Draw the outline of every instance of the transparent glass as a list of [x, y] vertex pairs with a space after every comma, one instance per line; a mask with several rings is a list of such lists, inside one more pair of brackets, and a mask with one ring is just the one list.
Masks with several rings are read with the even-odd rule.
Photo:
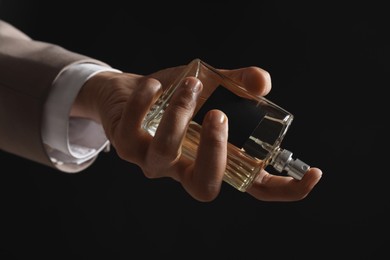
[[305, 172], [309, 169], [308, 165], [297, 159], [292, 159], [292, 153], [280, 147], [282, 141], [293, 119], [293, 115], [284, 109], [265, 98], [251, 94], [244, 86], [220, 73], [216, 69], [199, 59], [195, 59], [187, 65], [184, 71], [175, 81], [171, 83], [153, 106], [143, 122], [143, 128], [153, 136], [156, 131], [165, 110], [173, 93], [185, 78], [189, 76], [197, 77], [203, 84], [203, 90], [197, 104], [193, 119], [190, 124], [182, 148], [182, 155], [195, 159], [199, 143], [202, 117], [209, 109], [216, 108], [225, 112], [229, 119], [229, 136], [227, 166], [224, 177], [224, 181], [240, 191], [246, 191], [264, 168], [270, 165], [280, 172], [286, 171], [288, 175], [300, 180]]

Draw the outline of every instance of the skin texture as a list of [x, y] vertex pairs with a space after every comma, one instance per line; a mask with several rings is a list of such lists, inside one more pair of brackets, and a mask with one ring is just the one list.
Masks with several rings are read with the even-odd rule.
[[[156, 178], [169, 177], [181, 183], [184, 189], [196, 200], [206, 202], [214, 200], [220, 192], [226, 165], [228, 129], [228, 119], [222, 111], [214, 110], [208, 112], [202, 125], [201, 137], [196, 159], [192, 161], [181, 155], [180, 147], [185, 135], [187, 127], [193, 115], [198, 97], [202, 90], [203, 84], [196, 78], [190, 77], [186, 79], [173, 96], [154, 137], [150, 136], [141, 126], [144, 117], [162, 92], [166, 83], [177, 77], [185, 67], [180, 66], [162, 70], [149, 75], [139, 75], [127, 73], [104, 72], [96, 75], [87, 81], [78, 96], [72, 109], [71, 116], [78, 116], [90, 118], [102, 124], [107, 136], [120, 158], [129, 162], [137, 164], [148, 178]], [[300, 181], [288, 176], [278, 176], [270, 174], [264, 170], [259, 175], [253, 184], [246, 192], [259, 200], [268, 201], [297, 201], [305, 198], [320, 180], [322, 173], [320, 169], [312, 167]], [[227, 76], [245, 85], [251, 93], [262, 96], [266, 95], [271, 89], [271, 78], [268, 72], [258, 67], [247, 67], [233, 70], [218, 70]]]

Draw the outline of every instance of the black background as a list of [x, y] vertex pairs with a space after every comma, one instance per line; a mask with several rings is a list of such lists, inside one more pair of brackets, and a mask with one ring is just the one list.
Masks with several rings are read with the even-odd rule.
[[8, 1], [0, 1], [0, 17], [18, 27], [33, 38], [58, 44], [68, 49], [100, 59], [123, 71], [146, 74], [168, 67], [186, 64], [194, 58], [200, 58], [219, 68], [234, 68], [256, 65], [271, 72], [273, 87], [268, 98], [293, 113], [295, 119], [283, 142], [283, 146], [293, 152], [295, 156], [323, 170], [323, 177], [309, 196], [302, 201], [287, 203], [259, 201], [224, 184], [221, 193], [214, 202], [201, 203], [194, 200], [176, 183], [168, 179], [148, 180], [137, 167], [119, 159], [114, 151], [101, 155], [89, 169], [74, 175], [65, 174], [1, 151], [0, 210], [0, 259], [149, 259], [153, 257], [183, 259], [325, 259], [342, 257], [350, 259], [383, 259], [388, 257], [389, 211], [389, 185], [387, 112], [390, 64], [389, 19], [387, 8], [372, 1], [330, 2], [306, 1], [191, 1], [187, 2], [117, 1], [96, 2], [68, 1]]

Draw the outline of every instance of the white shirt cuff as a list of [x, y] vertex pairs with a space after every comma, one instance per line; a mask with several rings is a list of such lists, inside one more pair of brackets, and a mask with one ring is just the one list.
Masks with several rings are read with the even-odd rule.
[[[109, 142], [101, 125], [91, 120], [80, 118], [70, 118], [69, 115], [73, 104], [83, 84], [91, 77], [103, 71], [112, 71], [121, 73], [121, 71], [100, 65], [89, 63], [82, 63], [80, 64], [74, 64], [64, 69], [55, 80], [44, 108], [42, 135], [43, 141], [46, 145], [48, 154], [53, 163], [62, 171], [73, 172], [77, 172], [85, 168], [85, 163], [93, 159], [105, 148], [109, 148]], [[65, 167], [68, 163], [72, 167]]]

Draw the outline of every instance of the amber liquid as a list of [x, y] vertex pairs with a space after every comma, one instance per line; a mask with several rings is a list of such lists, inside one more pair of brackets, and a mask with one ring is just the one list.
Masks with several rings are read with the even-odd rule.
[[[245, 192], [252, 183], [264, 166], [265, 166], [264, 161], [253, 157], [249, 155], [243, 150], [229, 143], [228, 144], [227, 164], [224, 176], [224, 181], [240, 191]], [[185, 139], [182, 145], [182, 154], [192, 160], [195, 160], [200, 139], [201, 126], [192, 120], [188, 128]], [[143, 127], [153, 136], [154, 136], [161, 119], [164, 110], [160, 110], [158, 114], [153, 119], [145, 123]]]
[[[227, 165], [224, 177], [224, 181], [231, 185], [235, 188], [243, 192], [248, 188], [261, 170], [263, 166], [263, 161], [256, 158], [252, 157], [245, 153], [245, 151], [229, 143], [228, 146]], [[188, 157], [193, 160], [195, 159], [200, 138], [200, 134], [201, 126], [195, 122], [191, 122], [188, 129], [185, 139], [182, 146], [182, 154]]]

